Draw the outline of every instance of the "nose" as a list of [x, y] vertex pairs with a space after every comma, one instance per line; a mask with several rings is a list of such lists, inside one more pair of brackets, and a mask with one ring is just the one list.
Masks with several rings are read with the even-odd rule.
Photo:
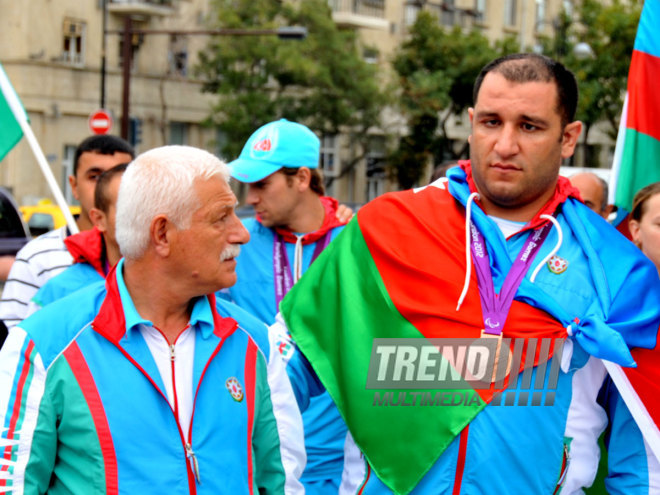
[[253, 206], [257, 204], [259, 200], [258, 190], [257, 189], [253, 184], [249, 184], [246, 199], [246, 203]]
[[502, 126], [496, 141], [494, 148], [495, 152], [501, 157], [506, 158], [514, 155], [519, 152], [518, 135], [516, 126], [511, 124]]
[[233, 214], [233, 221], [229, 227], [230, 231], [228, 237], [228, 241], [233, 244], [245, 244], [249, 241], [250, 237], [249, 233], [240, 220], [236, 214]]

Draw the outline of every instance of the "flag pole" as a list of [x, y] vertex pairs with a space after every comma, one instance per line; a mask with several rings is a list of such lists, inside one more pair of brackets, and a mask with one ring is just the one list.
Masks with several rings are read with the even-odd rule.
[[7, 103], [27, 140], [34, 155], [49, 186], [57, 204], [61, 209], [71, 233], [74, 234], [79, 232], [78, 227], [70, 211], [69, 207], [53, 174], [42, 150], [27, 120], [26, 114], [4, 70], [0, 66], [0, 89], [5, 97]]

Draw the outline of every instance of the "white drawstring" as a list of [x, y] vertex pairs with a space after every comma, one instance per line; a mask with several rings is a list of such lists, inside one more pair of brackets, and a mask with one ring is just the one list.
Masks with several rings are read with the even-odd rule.
[[466, 231], [465, 238], [466, 271], [463, 289], [457, 304], [456, 310], [458, 312], [467, 294], [471, 276], [471, 254], [470, 243], [471, 221], [471, 211], [474, 200], [479, 197], [479, 193], [475, 192], [470, 194], [467, 201], [466, 206], [465, 231]]
[[530, 280], [531, 283], [534, 283], [536, 277], [542, 266], [553, 256], [554, 256], [559, 249], [562, 243], [563, 239], [563, 234], [560, 225], [556, 219], [551, 215], [544, 214], [539, 217], [551, 221], [554, 226], [557, 230], [558, 236], [558, 240], [555, 246], [551, 252], [540, 262], [532, 273]]
[[302, 243], [302, 235], [296, 236], [296, 242], [294, 250], [294, 256], [293, 277], [293, 282], [295, 285], [302, 275], [303, 248]]

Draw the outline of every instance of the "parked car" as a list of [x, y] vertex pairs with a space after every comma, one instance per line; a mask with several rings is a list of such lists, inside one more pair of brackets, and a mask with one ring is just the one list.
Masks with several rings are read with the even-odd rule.
[[0, 187], [0, 256], [9, 255], [15, 255], [30, 239], [30, 233], [23, 220], [18, 207], [13, 197], [9, 191], [3, 187]]
[[[42, 199], [36, 205], [24, 206], [19, 207], [24, 220], [27, 224], [30, 232], [35, 237], [44, 233], [61, 227], [66, 225], [66, 220], [62, 211], [58, 205], [54, 204], [48, 199]], [[80, 213], [80, 206], [69, 206], [72, 215], [76, 215]]]

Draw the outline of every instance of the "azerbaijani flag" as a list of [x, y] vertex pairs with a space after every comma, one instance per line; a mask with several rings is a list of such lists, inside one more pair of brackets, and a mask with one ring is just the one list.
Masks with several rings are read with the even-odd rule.
[[1, 64], [0, 65], [0, 161], [14, 147], [23, 136], [23, 132], [16, 116], [16, 112], [20, 112], [19, 116], [27, 122], [27, 117], [18, 97], [11, 84]]
[[614, 201], [616, 205], [630, 211], [634, 194], [641, 188], [653, 182], [660, 181], [660, 120], [657, 116], [660, 112], [660, 93], [657, 86], [660, 75], [660, 0], [646, 0], [641, 15], [629, 72], [628, 85], [615, 152], [613, 167], [612, 189], [615, 193]]
[[[453, 391], [472, 398], [454, 407], [377, 407], [375, 390], [366, 388], [375, 338], [452, 338], [479, 339], [483, 325], [481, 305], [474, 271], [464, 303], [457, 312], [456, 305], [463, 288], [466, 267], [464, 210], [449, 194], [435, 195], [431, 186], [424, 191], [409, 191], [383, 196], [363, 207], [343, 231], [324, 251], [282, 301], [280, 311], [298, 347], [306, 357], [337, 406], [353, 437], [379, 479], [397, 493], [409, 493], [433, 465], [452, 441], [493, 398], [495, 387], [475, 390], [468, 382], [459, 381]], [[565, 338], [564, 326], [542, 311], [514, 299], [504, 330], [506, 337], [534, 337]]]

